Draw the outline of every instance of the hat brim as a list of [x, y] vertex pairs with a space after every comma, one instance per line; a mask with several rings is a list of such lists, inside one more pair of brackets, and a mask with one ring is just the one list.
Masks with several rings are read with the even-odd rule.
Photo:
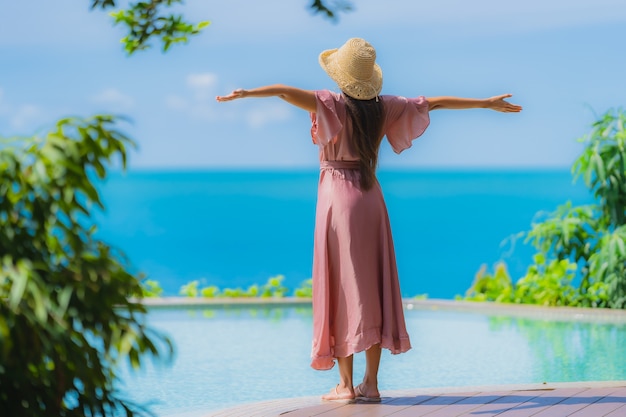
[[353, 78], [348, 74], [341, 70], [336, 59], [338, 48], [323, 51], [319, 56], [319, 63], [322, 68], [337, 84], [342, 91], [351, 97], [358, 99], [365, 100], [372, 99], [379, 95], [382, 88], [382, 71], [379, 65], [374, 63], [372, 75], [369, 80], [357, 80]]

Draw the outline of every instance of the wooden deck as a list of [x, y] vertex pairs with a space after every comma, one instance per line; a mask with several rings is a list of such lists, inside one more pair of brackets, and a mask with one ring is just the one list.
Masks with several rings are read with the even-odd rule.
[[626, 417], [626, 381], [615, 381], [611, 382], [591, 382], [552, 384], [540, 384], [492, 387], [421, 389], [416, 390], [383, 392], [383, 401], [378, 404], [359, 403], [344, 405], [320, 401], [319, 398], [303, 398], [279, 400], [245, 405], [216, 412], [206, 417], [268, 417], [272, 416], [299, 417], [321, 416], [326, 417], [380, 417], [384, 416], [403, 417], [598, 417]]

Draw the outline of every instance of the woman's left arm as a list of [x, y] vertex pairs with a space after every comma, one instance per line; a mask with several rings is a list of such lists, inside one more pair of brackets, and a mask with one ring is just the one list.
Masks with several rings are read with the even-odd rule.
[[505, 94], [484, 99], [478, 99], [454, 97], [447, 96], [426, 98], [429, 104], [429, 110], [444, 109], [459, 109], [484, 108], [502, 112], [520, 112], [523, 107], [508, 102], [504, 99], [512, 97], [512, 94]]
[[315, 92], [311, 90], [306, 90], [279, 84], [275, 85], [260, 87], [248, 90], [244, 89], [238, 89], [226, 96], [217, 96], [216, 100], [220, 102], [224, 102], [247, 97], [278, 97], [295, 106], [310, 112], [316, 112], [316, 103]]

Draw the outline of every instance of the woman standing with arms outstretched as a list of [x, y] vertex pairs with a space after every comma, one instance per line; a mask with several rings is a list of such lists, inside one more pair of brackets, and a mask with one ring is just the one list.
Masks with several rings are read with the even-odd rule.
[[[411, 146], [412, 140], [422, 135], [429, 124], [429, 110], [485, 108], [503, 112], [520, 112], [522, 107], [505, 101], [509, 94], [483, 99], [470, 99], [453, 97], [409, 98], [380, 94], [382, 87], [382, 71], [376, 63], [376, 50], [362, 38], [351, 38], [341, 48], [323, 51], [319, 58], [320, 65], [337, 84], [342, 93], [325, 90], [312, 91], [281, 85], [266, 86], [248, 90], [239, 89], [226, 96], [218, 96], [217, 100], [221, 102], [250, 97], [277, 97], [310, 113], [312, 122], [311, 134], [313, 142], [319, 146], [320, 170], [314, 239], [313, 272], [313, 318], [312, 367], [319, 370], [331, 369], [336, 359], [339, 365], [340, 383], [321, 399], [330, 401], [353, 402], [357, 400], [372, 402], [380, 401], [377, 379], [382, 347], [394, 354], [406, 352], [412, 347], [406, 330], [390, 224], [381, 189], [375, 174], [379, 147], [384, 136], [397, 154]], [[366, 371], [361, 383], [353, 386], [353, 354], [363, 351], [366, 356]]]

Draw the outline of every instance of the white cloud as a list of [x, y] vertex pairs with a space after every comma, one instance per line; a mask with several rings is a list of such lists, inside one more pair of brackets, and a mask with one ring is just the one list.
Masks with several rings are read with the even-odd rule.
[[216, 84], [217, 80], [217, 76], [212, 73], [202, 73], [198, 74], [191, 74], [187, 76], [187, 83], [190, 87], [197, 88], [208, 88], [212, 87]]
[[253, 128], [259, 128], [270, 123], [282, 121], [289, 119], [292, 113], [290, 108], [286, 103], [261, 104], [257, 102], [240, 103], [237, 107], [237, 111], [230, 106], [222, 106], [218, 111], [217, 107], [221, 105], [215, 102], [216, 88], [218, 81], [217, 75], [213, 73], [197, 73], [186, 76], [185, 83], [190, 91], [187, 95], [173, 94], [165, 97], [165, 106], [169, 109], [187, 114], [191, 118], [196, 120], [211, 121], [220, 120], [241, 121]]
[[212, 73], [199, 73], [197, 74], [189, 74], [186, 80], [187, 86], [193, 90], [194, 96], [196, 100], [201, 102], [205, 102], [213, 98], [214, 94], [214, 88], [217, 83], [217, 75]]
[[[4, 90], [0, 87], [0, 115], [3, 116], [4, 121], [9, 128], [19, 132], [23, 132], [26, 130], [34, 130], [40, 126], [37, 125], [43, 122], [44, 114], [43, 110], [39, 106], [32, 104], [25, 104], [17, 105], [9, 103], [5, 98]], [[0, 125], [2, 124], [3, 120], [0, 119]], [[8, 132], [2, 132], [5, 134]]]
[[186, 113], [192, 119], [208, 121], [223, 120], [233, 121], [242, 120], [249, 126], [253, 128], [259, 128], [270, 123], [288, 120], [292, 113], [290, 108], [286, 103], [262, 104], [251, 102], [237, 106], [238, 112], [233, 109], [228, 111], [229, 106], [223, 106], [218, 110], [219, 105], [215, 100], [218, 77], [215, 73], [205, 72], [207, 73], [196, 73], [187, 75], [185, 82], [191, 93], [189, 97], [182, 95], [171, 95], [165, 98], [165, 104], [169, 109]]
[[214, 108], [215, 104], [214, 97], [218, 78], [215, 73], [201, 73], [189, 74], [185, 79], [185, 83], [190, 91], [188, 98], [183, 95], [175, 94], [167, 96], [165, 100], [166, 107], [172, 110], [185, 112], [191, 117], [195, 119], [208, 120], [214, 120]]
[[93, 96], [91, 99], [94, 103], [110, 106], [115, 110], [128, 110], [134, 106], [134, 102], [133, 98], [125, 94], [114, 88], [108, 88]]
[[267, 124], [274, 122], [278, 122], [288, 120], [291, 116], [291, 110], [287, 104], [281, 103], [276, 104], [266, 105], [257, 107], [246, 114], [246, 120], [249, 125], [254, 128], [260, 128]]

